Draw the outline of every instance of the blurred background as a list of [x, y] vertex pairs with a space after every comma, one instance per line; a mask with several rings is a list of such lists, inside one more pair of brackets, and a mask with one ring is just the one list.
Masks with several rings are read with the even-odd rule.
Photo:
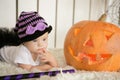
[[[35, 11], [39, 12], [40, 15], [46, 20], [48, 24], [53, 26], [53, 30], [52, 31], [49, 35], [49, 48], [63, 48], [64, 46], [64, 40], [67, 33], [70, 28], [73, 24], [83, 20], [95, 20], [97, 21], [103, 14], [108, 12], [109, 8], [111, 8], [111, 4], [113, 4], [113, 0], [0, 0], [0, 27], [6, 27], [11, 28], [15, 26], [17, 18], [18, 18], [19, 14], [23, 11]], [[112, 22], [108, 16], [106, 21], [113, 23]], [[119, 0], [118, 1], [120, 2]]]

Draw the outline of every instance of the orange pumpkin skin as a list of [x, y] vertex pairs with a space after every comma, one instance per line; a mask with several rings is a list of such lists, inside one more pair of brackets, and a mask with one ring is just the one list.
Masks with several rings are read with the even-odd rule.
[[76, 69], [83, 70], [100, 71], [116, 71], [120, 69], [120, 29], [116, 26], [112, 24], [104, 22], [98, 21], [80, 21], [72, 26], [68, 32], [65, 39], [64, 46], [64, 53], [66, 60], [67, 64], [68, 64], [76, 68]]

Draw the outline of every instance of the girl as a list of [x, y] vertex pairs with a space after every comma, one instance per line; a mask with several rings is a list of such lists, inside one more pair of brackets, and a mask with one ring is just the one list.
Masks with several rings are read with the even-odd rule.
[[22, 12], [19, 17], [18, 22], [17, 20], [16, 27], [14, 29], [10, 30], [3, 28], [0, 29], [0, 48], [1, 46], [0, 53], [0, 60], [3, 61], [13, 64], [20, 67], [24, 69], [30, 70], [37, 69], [45, 71], [43, 70], [49, 70], [54, 67], [56, 67], [58, 66], [57, 62], [53, 56], [50, 53], [47, 49], [48, 41], [48, 34], [51, 32], [52, 28], [51, 26], [48, 26], [44, 19], [40, 16], [39, 16], [37, 12]]

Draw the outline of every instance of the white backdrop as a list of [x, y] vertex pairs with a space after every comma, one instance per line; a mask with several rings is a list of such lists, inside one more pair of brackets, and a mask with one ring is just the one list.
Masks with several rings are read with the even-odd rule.
[[14, 27], [16, 22], [16, 20], [21, 11], [38, 11], [41, 16], [43, 16], [48, 23], [49, 24], [53, 26], [53, 29], [51, 33], [50, 32], [49, 41], [49, 48], [63, 48], [64, 42], [65, 37], [67, 32], [72, 25], [77, 22], [83, 20], [96, 20], [105, 12], [106, 8], [108, 2], [106, 2], [111, 0], [0, 0], [0, 27]]

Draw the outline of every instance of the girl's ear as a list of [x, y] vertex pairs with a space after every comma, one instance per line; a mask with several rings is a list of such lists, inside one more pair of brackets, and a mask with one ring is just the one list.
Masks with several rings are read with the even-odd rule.
[[21, 43], [24, 45], [25, 42]]

